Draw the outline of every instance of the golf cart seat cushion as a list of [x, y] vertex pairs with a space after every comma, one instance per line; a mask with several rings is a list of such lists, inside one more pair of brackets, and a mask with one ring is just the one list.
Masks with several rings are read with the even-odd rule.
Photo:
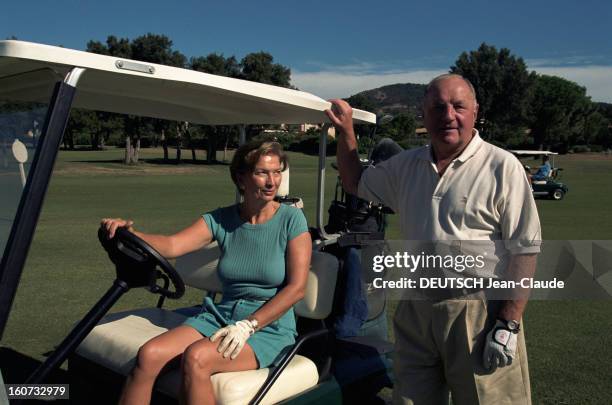
[[[134, 366], [139, 348], [147, 341], [171, 328], [181, 325], [185, 317], [167, 310], [155, 308], [146, 308], [107, 315], [92, 331], [77, 349], [77, 355], [122, 375], [127, 375]], [[213, 375], [211, 379], [217, 400], [224, 404], [238, 404], [247, 403], [256, 393], [267, 377], [271, 369], [261, 369], [250, 371], [221, 373]], [[292, 360], [268, 393], [263, 403], [274, 403], [299, 393], [317, 384], [318, 380], [318, 372], [315, 364], [307, 358], [297, 355]], [[158, 380], [157, 387], [166, 394], [177, 397], [180, 384], [180, 370], [173, 370]]]
[[[227, 405], [247, 404], [253, 398], [265, 381], [269, 374], [271, 369], [266, 368], [250, 371], [218, 373], [212, 376], [211, 380], [217, 403]], [[306, 357], [296, 355], [279, 377], [261, 403], [266, 404], [274, 404], [291, 397], [315, 386], [318, 382], [318, 373], [315, 364]], [[157, 383], [157, 389], [172, 397], [177, 398], [179, 394], [180, 382], [180, 370], [174, 370], [161, 378]]]
[[134, 366], [138, 349], [147, 341], [170, 329], [181, 325], [186, 320], [184, 316], [171, 311], [155, 308], [145, 308], [143, 309], [133, 310], [106, 315], [88, 335], [76, 350], [77, 354], [122, 375], [127, 375]]
[[[329, 253], [314, 251], [311, 257], [311, 266], [307, 282], [305, 297], [295, 305], [295, 311], [298, 316], [306, 317], [312, 319], [324, 319], [331, 313], [338, 269], [338, 259]], [[217, 244], [214, 242], [204, 248], [189, 254], [177, 258], [175, 267], [187, 285], [211, 292], [220, 292], [223, 286], [217, 275], [217, 267], [220, 251]]]

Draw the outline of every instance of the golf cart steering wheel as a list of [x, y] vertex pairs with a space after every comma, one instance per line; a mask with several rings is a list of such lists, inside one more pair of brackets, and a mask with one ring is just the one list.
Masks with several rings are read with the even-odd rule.
[[[177, 299], [183, 296], [185, 289], [185, 285], [181, 277], [174, 267], [158, 252], [146, 242], [124, 227], [118, 228], [113, 238], [108, 240], [106, 228], [101, 227], [98, 232], [98, 237], [102, 245], [107, 252], [111, 260], [116, 266], [118, 280], [126, 282], [129, 288], [140, 287], [148, 287], [150, 291], [171, 299]], [[164, 274], [169, 279], [173, 287], [173, 291], [165, 287], [158, 286], [156, 282], [158, 278], [164, 278]]]

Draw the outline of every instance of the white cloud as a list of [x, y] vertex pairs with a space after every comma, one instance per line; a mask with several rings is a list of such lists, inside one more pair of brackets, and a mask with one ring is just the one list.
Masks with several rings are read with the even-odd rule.
[[[386, 85], [401, 83], [416, 83], [427, 84], [433, 77], [448, 72], [442, 69], [438, 70], [392, 71], [380, 69], [378, 74], [373, 64], [361, 64], [333, 67], [326, 67], [322, 70], [317, 72], [308, 72], [292, 71], [292, 83], [302, 90], [309, 92], [326, 99], [347, 97], [365, 90], [373, 89]], [[593, 101], [600, 101], [612, 103], [612, 67], [608, 66], [538, 66], [536, 71], [541, 74], [554, 75], [562, 77], [575, 82], [587, 88], [587, 93]]]

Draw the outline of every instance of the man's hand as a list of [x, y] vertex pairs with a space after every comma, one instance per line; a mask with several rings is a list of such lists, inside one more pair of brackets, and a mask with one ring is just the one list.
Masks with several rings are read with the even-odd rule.
[[496, 323], [492, 329], [487, 335], [484, 348], [483, 357], [483, 362], [485, 369], [494, 372], [499, 367], [503, 367], [511, 364], [516, 352], [517, 342], [517, 333], [512, 333], [503, 322], [497, 319]]
[[345, 101], [341, 99], [333, 99], [328, 101], [332, 102], [332, 106], [330, 110], [325, 110], [325, 112], [329, 118], [332, 123], [336, 128], [339, 132], [345, 135], [350, 135], [354, 136], [354, 132], [352, 114], [352, 109], [350, 105]]
[[358, 185], [362, 170], [361, 164], [359, 160], [357, 140], [356, 139], [353, 126], [352, 109], [346, 101], [339, 99], [331, 99], [332, 108], [324, 111], [338, 132], [337, 159], [339, 172], [344, 190], [350, 194], [357, 195], [358, 191]]
[[218, 345], [217, 350], [219, 353], [223, 353], [223, 357], [227, 359], [228, 355], [232, 360], [236, 358], [244, 346], [248, 338], [255, 333], [255, 328], [250, 320], [242, 320], [233, 325], [230, 325], [220, 329], [210, 337], [210, 341], [214, 342], [222, 337], [222, 341]]

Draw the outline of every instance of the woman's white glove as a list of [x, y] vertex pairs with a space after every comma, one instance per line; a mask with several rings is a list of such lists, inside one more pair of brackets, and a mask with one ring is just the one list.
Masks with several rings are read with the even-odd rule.
[[517, 342], [517, 334], [510, 331], [503, 321], [498, 320], [492, 329], [487, 335], [483, 355], [483, 359], [484, 367], [491, 372], [495, 371], [499, 367], [503, 367], [511, 364], [516, 352]]
[[231, 325], [221, 328], [210, 337], [210, 341], [214, 342], [223, 337], [216, 350], [220, 353], [223, 352], [223, 357], [227, 359], [228, 355], [232, 360], [236, 358], [241, 351], [248, 338], [255, 333], [257, 326], [255, 322], [247, 319], [236, 322], [234, 325]]

